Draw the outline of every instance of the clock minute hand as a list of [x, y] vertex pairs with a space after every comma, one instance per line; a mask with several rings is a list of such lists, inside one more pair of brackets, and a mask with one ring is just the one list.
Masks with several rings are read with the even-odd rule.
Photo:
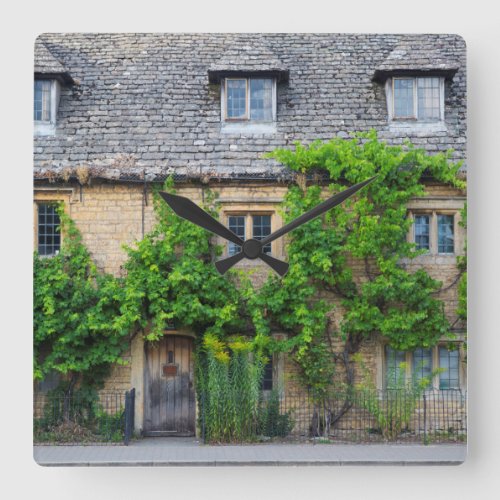
[[215, 219], [193, 202], [187, 198], [165, 192], [159, 192], [162, 197], [177, 215], [219, 236], [242, 247], [245, 242], [234, 233]]
[[295, 229], [301, 225], [321, 215], [330, 209], [340, 204], [355, 193], [373, 181], [377, 176], [374, 177], [350, 187], [326, 200], [307, 212], [292, 221], [260, 241], [263, 246], [269, 243]]

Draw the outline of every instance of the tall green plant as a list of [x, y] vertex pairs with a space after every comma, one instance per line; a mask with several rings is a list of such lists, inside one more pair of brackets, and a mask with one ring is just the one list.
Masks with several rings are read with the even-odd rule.
[[217, 442], [244, 441], [254, 439], [257, 431], [257, 423], [260, 393], [260, 386], [263, 374], [263, 362], [258, 351], [253, 350], [254, 344], [237, 337], [226, 344], [212, 334], [206, 334], [198, 354], [204, 360], [199, 364], [205, 368], [197, 372], [200, 403], [202, 420], [201, 425], [205, 432], [206, 440]]

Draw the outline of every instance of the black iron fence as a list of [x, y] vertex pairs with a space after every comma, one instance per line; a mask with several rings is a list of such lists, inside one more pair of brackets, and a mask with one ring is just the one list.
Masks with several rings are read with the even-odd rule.
[[62, 393], [35, 394], [33, 407], [34, 441], [38, 443], [63, 443], [67, 444], [78, 443], [121, 443], [128, 444], [133, 434], [134, 424], [134, 411], [135, 389], [126, 392], [106, 391], [88, 393], [77, 391], [70, 395]]
[[[424, 393], [400, 389], [380, 391], [372, 390], [340, 391], [321, 396], [308, 392], [275, 391], [264, 394], [250, 419], [246, 418], [247, 426], [246, 434], [235, 435], [230, 440], [239, 441], [272, 438], [288, 440], [307, 440], [315, 442], [418, 442], [425, 443], [448, 442], [465, 442], [467, 435], [467, 395], [465, 391], [455, 390], [429, 390]], [[211, 418], [225, 418], [228, 412], [224, 409], [220, 412], [210, 406], [210, 400], [218, 400], [207, 395], [202, 395], [200, 407], [200, 426], [202, 438], [205, 442], [222, 440], [212, 432]], [[229, 417], [229, 425], [240, 420], [235, 407]]]

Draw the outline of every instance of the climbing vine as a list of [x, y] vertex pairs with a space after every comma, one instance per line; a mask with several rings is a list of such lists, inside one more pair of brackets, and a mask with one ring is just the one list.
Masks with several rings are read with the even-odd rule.
[[127, 348], [129, 331], [126, 325], [119, 325], [114, 321], [123, 299], [121, 280], [98, 271], [82, 241], [81, 235], [61, 204], [57, 209], [61, 222], [61, 230], [64, 236], [60, 253], [50, 258], [41, 257], [35, 251], [34, 258], [34, 379], [43, 379], [50, 371], [62, 374], [66, 392], [71, 393], [78, 382], [90, 386], [99, 387], [103, 382], [112, 363], [124, 363], [123, 354]]
[[[442, 285], [423, 269], [412, 269], [411, 262], [420, 252], [406, 239], [412, 221], [407, 217], [407, 204], [410, 199], [426, 195], [425, 178], [431, 178], [459, 190], [465, 189], [465, 182], [459, 178], [460, 163], [451, 162], [451, 152], [430, 155], [408, 143], [403, 146], [389, 146], [378, 139], [374, 131], [357, 135], [351, 140], [336, 139], [326, 142], [315, 141], [307, 147], [297, 142], [294, 149], [277, 149], [269, 155], [298, 173], [298, 185], [290, 188], [284, 202], [285, 222], [293, 219], [319, 202], [323, 191], [316, 183], [306, 181], [320, 168], [329, 175], [328, 191], [332, 193], [376, 175], [376, 180], [343, 205], [328, 212], [323, 218], [315, 220], [291, 233], [287, 247], [290, 269], [283, 281], [271, 276], [262, 291], [260, 299], [269, 311], [271, 319], [293, 335], [288, 343], [302, 369], [303, 382], [317, 391], [325, 391], [332, 382], [332, 374], [339, 365], [343, 367], [344, 383], [352, 387], [354, 377], [351, 356], [359, 350], [362, 340], [380, 334], [394, 349], [405, 350], [435, 345], [440, 337], [449, 334], [450, 326], [443, 310], [443, 303], [434, 295]], [[331, 340], [342, 341], [343, 349], [339, 353], [330, 349]]]
[[[236, 332], [244, 325], [240, 314], [241, 302], [240, 294], [234, 282], [221, 276], [212, 265], [208, 265], [221, 250], [212, 243], [210, 233], [176, 216], [160, 197], [155, 192], [154, 199], [154, 206], [158, 221], [152, 231], [134, 246], [126, 247], [128, 258], [125, 264], [126, 278], [124, 285], [124, 299], [121, 305], [121, 315], [117, 320], [125, 327], [131, 328], [135, 333], [141, 332], [147, 341], [153, 341], [162, 337], [166, 329], [173, 326], [189, 328], [199, 334], [210, 333], [219, 337]], [[214, 196], [208, 191], [205, 198], [204, 209], [215, 215]], [[173, 192], [173, 184], [169, 179], [164, 188]]]
[[[467, 246], [465, 243], [464, 250], [464, 255], [457, 257], [457, 266], [461, 273], [460, 279], [458, 283], [458, 300], [457, 315], [461, 320], [466, 321], [467, 319]], [[461, 219], [459, 224], [466, 230], [467, 228], [467, 203], [461, 211]]]

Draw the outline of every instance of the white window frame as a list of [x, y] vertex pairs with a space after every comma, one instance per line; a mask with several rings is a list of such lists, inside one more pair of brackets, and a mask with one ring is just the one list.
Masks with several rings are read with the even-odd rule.
[[[386, 84], [386, 89], [387, 103], [389, 122], [402, 123], [408, 122], [418, 124], [425, 124], [430, 125], [443, 123], [445, 118], [444, 113], [445, 108], [444, 103], [445, 86], [444, 84], [445, 80], [444, 77], [430, 75], [428, 76], [395, 76], [387, 79]], [[440, 106], [439, 120], [428, 120], [418, 119], [418, 93], [417, 82], [419, 78], [439, 78]], [[410, 117], [394, 117], [394, 88], [395, 80], [413, 80], [413, 111], [414, 115]]]
[[[239, 125], [248, 124], [266, 126], [275, 124], [276, 120], [276, 112], [277, 104], [276, 91], [277, 87], [276, 78], [264, 76], [243, 76], [239, 77], [230, 77], [222, 79], [221, 84], [221, 119], [223, 124], [228, 125]], [[272, 81], [272, 121], [254, 120], [250, 119], [250, 79], [268, 79]], [[231, 80], [246, 80], [246, 116], [243, 118], [232, 118], [227, 116], [227, 104], [226, 100], [227, 92], [227, 82]]]
[[[408, 212], [412, 222], [410, 230], [409, 240], [412, 244], [416, 242], [415, 235], [415, 216], [420, 215], [425, 215], [429, 216], [429, 249], [422, 255], [424, 256], [428, 255], [441, 256], [453, 256], [457, 255], [457, 245], [458, 223], [457, 210], [419, 210], [415, 209]], [[440, 253], [438, 250], [438, 215], [451, 215], [453, 218], [453, 252]]]
[[[50, 120], [34, 120], [34, 131], [35, 135], [54, 135], [55, 133], [57, 118], [57, 113], [60, 99], [61, 89], [60, 83], [55, 79], [35, 78], [35, 81], [42, 80], [49, 81], [51, 82], [50, 95]], [[33, 104], [35, 97], [33, 93]]]

